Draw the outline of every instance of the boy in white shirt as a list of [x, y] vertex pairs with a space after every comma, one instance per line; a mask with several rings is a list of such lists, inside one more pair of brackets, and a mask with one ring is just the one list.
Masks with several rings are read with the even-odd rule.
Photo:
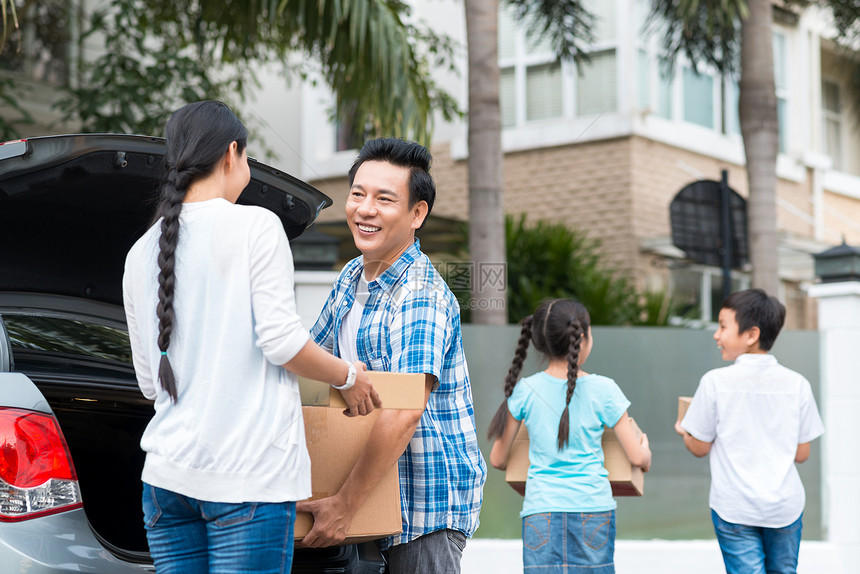
[[768, 353], [784, 323], [785, 308], [778, 300], [758, 288], [734, 293], [725, 300], [719, 315], [719, 324], [714, 336], [724, 360], [735, 362], [731, 366], [715, 369], [704, 375], [683, 421], [676, 421], [675, 430], [683, 437], [685, 446], [698, 458], [710, 454], [711, 480], [709, 503], [716, 534], [728, 574], [795, 573], [801, 536], [805, 492], [795, 464], [808, 460], [811, 441], [823, 433], [823, 427], [809, 383], [803, 376], [781, 365]]

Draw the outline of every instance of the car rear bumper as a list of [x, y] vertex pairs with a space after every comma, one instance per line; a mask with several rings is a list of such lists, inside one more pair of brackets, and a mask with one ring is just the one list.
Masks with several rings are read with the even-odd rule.
[[90, 528], [83, 510], [79, 509], [54, 515], [18, 522], [0, 522], [0, 562], [3, 574], [54, 574], [72, 572], [91, 572], [99, 574], [141, 574], [154, 571], [152, 564], [138, 564], [120, 559], [101, 544]]

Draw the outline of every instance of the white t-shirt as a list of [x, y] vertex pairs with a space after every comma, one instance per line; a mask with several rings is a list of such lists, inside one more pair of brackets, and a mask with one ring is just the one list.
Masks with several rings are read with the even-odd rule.
[[711, 481], [709, 506], [725, 521], [751, 526], [778, 528], [792, 524], [801, 514], [805, 504], [805, 492], [794, 461], [798, 444], [809, 442], [821, 435], [824, 430], [809, 383], [802, 375], [782, 366], [770, 354], [743, 354], [730, 366], [712, 370], [704, 375], [681, 425], [694, 437], [705, 442], [713, 442], [710, 452]]
[[367, 300], [369, 295], [369, 288], [363, 272], [360, 275], [354, 301], [352, 306], [347, 314], [343, 319], [341, 325], [338, 335], [338, 349], [340, 357], [351, 363], [358, 360], [357, 343], [357, 336], [364, 310], [364, 304]]
[[157, 262], [160, 222], [150, 228], [128, 253], [123, 281], [124, 301], [137, 379], [144, 396], [155, 400], [155, 413], [144, 433], [140, 445], [147, 454], [142, 479], [147, 483], [202, 500], [235, 503], [303, 500], [311, 495], [310, 462], [306, 445], [297, 378], [280, 366], [293, 358], [310, 339], [295, 309], [293, 262], [287, 239], [280, 220], [265, 208], [235, 205], [223, 199], [183, 204], [176, 257], [175, 322], [168, 353], [177, 380], [178, 402], [174, 405], [157, 380], [160, 357], [156, 308], [158, 301]]

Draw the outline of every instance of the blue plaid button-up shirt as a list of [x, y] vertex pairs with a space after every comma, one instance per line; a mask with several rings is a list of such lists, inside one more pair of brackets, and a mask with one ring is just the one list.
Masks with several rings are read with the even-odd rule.
[[[438, 380], [411, 441], [398, 461], [403, 525], [403, 533], [386, 541], [391, 545], [409, 542], [422, 535], [446, 528], [457, 530], [471, 536], [477, 527], [487, 467], [478, 446], [470, 383], [461, 337], [459, 303], [416, 241], [394, 264], [369, 284], [369, 297], [365, 305], [357, 336], [357, 356], [370, 370], [430, 374]], [[363, 257], [357, 257], [344, 267], [312, 331], [312, 337], [324, 348], [338, 356], [338, 335], [343, 319], [353, 306], [359, 276], [363, 271]]]

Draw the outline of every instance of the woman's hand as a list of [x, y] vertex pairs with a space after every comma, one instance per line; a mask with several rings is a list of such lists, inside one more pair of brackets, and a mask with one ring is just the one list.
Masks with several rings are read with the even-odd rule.
[[351, 364], [343, 359], [335, 357], [320, 347], [313, 341], [308, 341], [305, 346], [288, 362], [282, 366], [300, 376], [325, 382], [335, 387], [344, 385], [348, 380], [351, 370], [355, 369], [356, 374], [354, 384], [347, 389], [340, 390], [342, 396], [348, 407], [343, 413], [349, 416], [356, 416], [367, 415], [376, 408], [382, 408], [382, 403], [377, 391], [373, 388], [364, 363], [357, 361]]
[[356, 377], [354, 385], [348, 389], [340, 391], [342, 397], [347, 404], [348, 408], [343, 411], [348, 416], [363, 416], [368, 414], [376, 408], [382, 408], [382, 402], [377, 392], [373, 387], [367, 372], [365, 364], [360, 361], [356, 361], [352, 364], [356, 369]]

